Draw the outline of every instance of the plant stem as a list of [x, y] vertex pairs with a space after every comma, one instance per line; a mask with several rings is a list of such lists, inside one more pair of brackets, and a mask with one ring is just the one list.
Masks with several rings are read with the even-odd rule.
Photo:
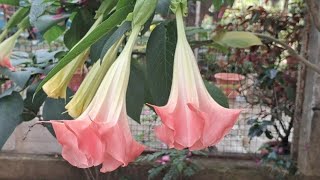
[[317, 65], [310, 62], [302, 56], [299, 54], [291, 47], [284, 42], [280, 40], [275, 38], [268, 35], [256, 33], [254, 34], [260, 38], [269, 40], [274, 42], [282, 46], [286, 49], [287, 49], [289, 54], [297, 58], [297, 60], [298, 60], [305, 64], [306, 66], [319, 74], [320, 74], [320, 67], [317, 66]]

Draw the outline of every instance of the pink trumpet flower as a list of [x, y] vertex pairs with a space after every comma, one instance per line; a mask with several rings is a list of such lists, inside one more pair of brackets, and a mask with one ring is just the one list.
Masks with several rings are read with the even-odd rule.
[[178, 38], [175, 54], [174, 68], [173, 75], [173, 79], [170, 96], [166, 105], [161, 107], [153, 106], [163, 123], [155, 128], [156, 137], [169, 146], [169, 148], [173, 148], [181, 150], [187, 148], [191, 150], [199, 150], [218, 143], [231, 129], [237, 120], [241, 111], [239, 110], [228, 109], [221, 106], [211, 97], [207, 90], [201, 77], [195, 57], [191, 48], [187, 40], [184, 28], [182, 10], [178, 8], [176, 15]]
[[80, 168], [86, 168], [102, 164], [101, 172], [109, 172], [114, 170], [121, 166], [126, 166], [144, 151], [144, 147], [134, 140], [131, 134], [128, 123], [128, 119], [126, 111], [126, 92], [129, 79], [131, 55], [134, 44], [140, 30], [140, 28], [134, 28], [124, 49], [120, 55], [107, 72], [102, 81], [92, 101], [83, 113], [75, 120], [67, 121], [68, 120], [59, 121], [51, 120], [58, 142], [63, 146], [62, 154], [63, 158], [73, 165]]

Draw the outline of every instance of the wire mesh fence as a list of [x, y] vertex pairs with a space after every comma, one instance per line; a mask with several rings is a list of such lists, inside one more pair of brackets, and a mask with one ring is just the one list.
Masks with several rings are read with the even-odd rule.
[[[210, 74], [211, 79], [210, 80], [221, 89], [228, 98], [229, 104], [229, 108], [234, 109], [242, 109], [242, 112], [238, 120], [230, 132], [224, 137], [222, 141], [212, 147], [209, 147], [207, 150], [214, 153], [251, 153], [249, 154], [258, 153], [261, 146], [268, 142], [273, 141], [263, 134], [258, 137], [250, 138], [249, 134], [250, 128], [253, 126], [249, 122], [257, 118], [262, 117], [265, 119], [270, 120], [271, 109], [263, 104], [258, 103], [260, 97], [255, 94], [260, 92], [253, 87], [257, 80], [256, 74], [249, 74], [243, 75], [232, 73], [216, 73], [214, 78], [214, 74]], [[153, 128], [161, 123], [161, 121], [153, 111], [147, 107], [145, 107], [141, 116], [141, 125], [133, 121], [131, 123], [131, 128], [134, 135], [137, 140], [147, 145], [148, 150], [156, 151], [169, 148], [167, 146], [156, 139]], [[277, 130], [270, 128], [271, 136], [277, 138]], [[289, 126], [290, 118], [288, 117], [284, 117], [285, 126]], [[204, 54], [200, 54], [198, 58], [200, 61], [204, 59]], [[219, 56], [218, 52], [215, 56]], [[290, 136], [289, 140], [291, 140]]]
[[[226, 153], [257, 153], [262, 144], [270, 140], [264, 136], [256, 138], [250, 139], [248, 135], [251, 126], [247, 124], [247, 121], [254, 117], [261, 112], [261, 107], [253, 107], [245, 102], [240, 98], [236, 99], [229, 99], [229, 104], [230, 108], [243, 110], [237, 122], [232, 129], [224, 138], [221, 142], [214, 146], [206, 149], [211, 152]], [[141, 117], [141, 123], [139, 124], [132, 120], [130, 122], [132, 133], [137, 140], [147, 146], [147, 150], [154, 151], [166, 149], [168, 148], [165, 144], [161, 143], [155, 136], [154, 131], [154, 127], [160, 124], [162, 122], [157, 115], [148, 107], [144, 107]]]
[[[260, 105], [253, 105], [248, 102], [248, 97], [250, 100], [251, 87], [255, 80], [254, 75], [238, 76], [239, 81], [234, 81], [224, 82], [222, 81], [218, 82], [217, 77], [214, 83], [221, 88], [228, 98], [230, 108], [235, 109], [241, 109], [243, 110], [238, 120], [230, 132], [225, 136], [223, 140], [214, 146], [206, 149], [211, 152], [224, 153], [257, 153], [262, 144], [271, 141], [264, 135], [250, 139], [248, 135], [251, 125], [247, 124], [249, 120], [257, 116], [263, 112], [267, 112], [271, 110], [267, 107]], [[154, 132], [154, 127], [161, 124], [161, 120], [159, 118], [149, 107], [145, 106], [142, 112], [141, 117], [140, 124], [130, 119], [130, 125], [132, 133], [136, 140], [144, 144], [149, 151], [156, 151], [169, 148], [165, 144], [156, 139]], [[42, 49], [55, 49], [59, 48], [59, 44], [48, 46], [48, 44], [29, 41], [19, 40], [16, 50], [28, 52], [33, 52]], [[3, 84], [2, 91], [10, 86], [9, 81], [7, 84]], [[203, 58], [201, 55], [199, 58]]]

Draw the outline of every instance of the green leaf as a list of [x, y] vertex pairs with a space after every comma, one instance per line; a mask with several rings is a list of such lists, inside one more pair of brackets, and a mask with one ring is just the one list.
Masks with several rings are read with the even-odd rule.
[[52, 4], [52, 2], [44, 2], [44, 0], [32, 0], [31, 3], [31, 7], [29, 15], [30, 23], [33, 25], [41, 15], [45, 12], [46, 8]]
[[161, 105], [165, 105], [169, 97], [172, 82], [173, 66], [174, 56], [176, 45], [177, 40], [175, 23], [173, 21], [167, 24], [162, 23], [155, 28], [152, 32], [149, 39], [147, 46], [146, 54], [147, 58], [147, 73], [146, 75], [150, 93], [155, 104], [159, 106]]
[[21, 88], [24, 88], [26, 84], [30, 78], [31, 76], [31, 72], [29, 71], [19, 71], [13, 72], [9, 70], [6, 68], [4, 68], [0, 67], [0, 74], [2, 74], [6, 76]]
[[50, 79], [66, 65], [69, 63], [82, 52], [96, 42], [105, 35], [112, 30], [115, 26], [119, 24], [124, 20], [125, 20], [128, 14], [132, 11], [133, 7], [134, 6], [130, 3], [125, 6], [119, 9], [106, 20], [103, 22], [94, 30], [74, 47], [73, 47], [67, 55], [59, 61], [59, 63], [50, 71], [46, 77], [39, 85], [37, 89], [36, 93], [40, 90], [45, 83]]
[[0, 4], [4, 4], [16, 6], [19, 6], [19, 0], [0, 0]]
[[102, 2], [99, 8], [96, 12], [95, 18], [93, 19], [97, 19], [100, 16], [104, 14], [106, 13], [104, 12], [108, 12], [113, 9], [116, 5], [118, 1], [119, 0], [108, 0], [106, 1], [102, 1]]
[[155, 167], [149, 170], [148, 173], [149, 174], [148, 177], [149, 180], [154, 179], [160, 175], [168, 166], [169, 165], [161, 165], [156, 167]]
[[254, 137], [258, 137], [262, 135], [264, 132], [261, 128], [262, 127], [258, 124], [254, 124], [254, 125], [250, 127], [248, 135], [251, 139]]
[[158, 3], [156, 10], [156, 13], [158, 13], [165, 17], [169, 15], [170, 11], [170, 2], [172, 1], [168, 0], [159, 0]]
[[12, 95], [13, 91], [14, 93], [15, 87], [10, 87], [12, 88], [7, 89], [3, 92], [0, 94], [0, 98], [2, 98], [6, 96]]
[[35, 59], [35, 63], [39, 64], [44, 63], [48, 63], [49, 61], [53, 61], [55, 59], [55, 55], [60, 52], [58, 51], [50, 52], [46, 49], [39, 49], [41, 50], [36, 50], [34, 53]]
[[125, 33], [131, 29], [131, 23], [129, 22], [125, 22], [116, 30], [112, 34], [107, 40], [104, 45], [100, 54], [100, 59], [104, 59], [103, 58], [107, 52], [111, 47], [111, 46], [119, 40]]
[[72, 49], [74, 45], [76, 45], [86, 34], [94, 22], [93, 18], [94, 18], [92, 14], [86, 9], [81, 9], [83, 10], [79, 10], [72, 20], [72, 23], [70, 29], [65, 33], [64, 38], [64, 42], [66, 46], [68, 49]]
[[267, 130], [266, 129], [265, 134], [268, 139], [273, 139], [273, 136], [271, 131]]
[[226, 4], [230, 6], [231, 7], [232, 7], [235, 1], [236, 0], [225, 0]]
[[64, 14], [62, 15], [57, 17], [56, 15], [46, 15], [40, 16], [37, 20], [33, 22], [33, 24], [37, 30], [41, 33], [43, 33], [50, 29], [50, 28], [54, 26], [58, 23], [63, 21], [69, 17], [70, 17], [70, 14]]
[[115, 28], [91, 46], [90, 51], [89, 58], [90, 56], [90, 64], [88, 65], [93, 65], [96, 61], [100, 59], [101, 53], [103, 50], [103, 48], [106, 43], [109, 39], [111, 35], [115, 32], [116, 28]]
[[219, 11], [223, 4], [224, 4], [224, 0], [212, 0], [214, 6], [214, 10], [217, 11]]
[[22, 122], [22, 118], [21, 115], [23, 111], [24, 106], [23, 105], [23, 100], [20, 94], [16, 92], [15, 91], [12, 95], [4, 97], [0, 99], [0, 149], [1, 149], [5, 143], [16, 127], [18, 125]]
[[215, 12], [216, 11], [220, 11], [221, 7], [224, 6], [228, 6], [232, 7], [234, 3], [234, 0], [214, 0], [212, 1], [213, 3]]
[[214, 48], [219, 51], [226, 54], [229, 52], [228, 48], [220, 44], [213, 42], [214, 43], [210, 44], [210, 47]]
[[[74, 94], [71, 92], [72, 91], [68, 89], [67, 92], [67, 101], [66, 101], [63, 99], [57, 99], [47, 98], [44, 103], [43, 110], [43, 119], [44, 121], [57, 120], [70, 120], [74, 119], [66, 112], [65, 105], [70, 101], [70, 97]], [[47, 127], [51, 134], [55, 136], [54, 130], [50, 124], [45, 124], [46, 128]]]
[[15, 12], [13, 16], [12, 15], [6, 25], [6, 28], [10, 29], [14, 27], [19, 24], [24, 17], [26, 17], [30, 10], [30, 8], [20, 7], [22, 8], [20, 8]]
[[217, 103], [226, 108], [230, 108], [229, 107], [228, 99], [221, 89], [214, 85], [214, 84], [207, 82], [209, 81], [204, 81], [206, 87], [208, 91], [211, 96]]
[[159, 0], [137, 0], [135, 5], [134, 10], [132, 16], [133, 14], [133, 18], [132, 25], [135, 26], [141, 26], [145, 24], [148, 20], [153, 13], [154, 15], [154, 11], [157, 5], [158, 1]]
[[126, 97], [126, 106], [128, 115], [134, 120], [139, 123], [140, 123], [140, 117], [144, 103], [144, 75], [142, 71], [142, 69], [138, 63], [132, 63], [131, 65], [131, 69], [129, 82]]
[[47, 96], [44, 92], [45, 91], [40, 91], [35, 97], [33, 100], [33, 94], [35, 93], [36, 87], [37, 87], [39, 83], [35, 83], [30, 86], [29, 87], [27, 90], [26, 97], [24, 100], [24, 106], [23, 119], [24, 121], [28, 121], [34, 119], [37, 115], [39, 111]]
[[63, 26], [56, 25], [52, 27], [48, 30], [47, 30], [43, 36], [45, 40], [49, 43], [53, 42], [54, 41], [58, 38], [64, 33], [65, 29]]
[[128, 5], [129, 4], [131, 4], [132, 8], [132, 11], [136, 0], [119, 0], [116, 6], [116, 10], [118, 10]]
[[246, 48], [257, 45], [262, 45], [262, 43], [260, 39], [255, 35], [254, 34], [249, 32], [236, 31], [232, 31], [230, 32], [221, 32], [214, 36], [213, 39], [216, 42], [221, 44], [222, 45], [234, 48]]

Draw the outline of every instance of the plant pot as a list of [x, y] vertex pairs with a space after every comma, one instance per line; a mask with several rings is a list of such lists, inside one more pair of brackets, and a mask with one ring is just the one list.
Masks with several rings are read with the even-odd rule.
[[244, 76], [239, 74], [233, 73], [218, 73], [214, 75], [214, 77], [216, 81], [216, 85], [221, 88], [227, 97], [232, 99], [236, 98], [239, 94], [238, 91], [241, 85], [241, 80], [242, 82], [245, 78]]

